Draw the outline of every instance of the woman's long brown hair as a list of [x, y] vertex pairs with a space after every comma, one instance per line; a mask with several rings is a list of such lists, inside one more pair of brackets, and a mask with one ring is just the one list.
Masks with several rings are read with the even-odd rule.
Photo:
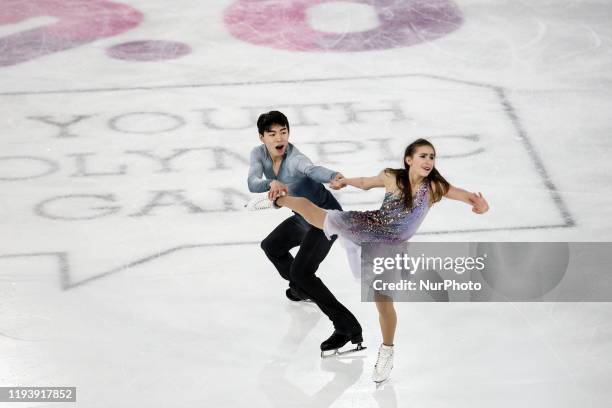
[[[432, 148], [435, 155], [435, 148], [428, 140], [420, 138], [413, 142], [406, 148], [403, 161], [404, 163], [404, 169], [398, 169], [386, 168], [386, 172], [395, 176], [398, 189], [401, 191], [403, 201], [407, 209], [412, 209], [413, 205], [412, 190], [408, 175], [410, 167], [406, 162], [406, 158], [412, 156], [418, 147], [423, 146], [428, 146]], [[439, 201], [448, 191], [450, 187], [450, 183], [442, 176], [434, 166], [429, 174], [424, 181], [428, 183], [428, 187], [430, 194], [430, 199], [432, 204]]]

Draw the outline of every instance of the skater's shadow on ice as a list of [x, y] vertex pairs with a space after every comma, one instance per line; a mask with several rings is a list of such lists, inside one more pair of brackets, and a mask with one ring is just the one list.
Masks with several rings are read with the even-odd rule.
[[[360, 379], [363, 372], [364, 359], [354, 359], [347, 363], [333, 358], [321, 361], [321, 367], [323, 371], [333, 373], [333, 377], [326, 384], [313, 394], [306, 393], [299, 384], [295, 384], [287, 378], [288, 363], [282, 359], [278, 359], [266, 364], [260, 375], [259, 382], [263, 390], [274, 407], [282, 408], [289, 407], [312, 408], [321, 408], [330, 406]], [[303, 376], [305, 382], [311, 382], [322, 374], [317, 372], [313, 372]], [[304, 388], [310, 388], [307, 383]]]
[[[319, 310], [306, 304], [289, 305], [286, 309], [291, 317], [288, 332], [282, 339], [279, 346], [281, 356], [267, 363], [259, 375], [259, 384], [274, 407], [305, 407], [320, 408], [330, 406], [352, 386], [359, 380], [363, 372], [364, 358], [346, 359], [329, 358], [321, 360], [320, 366], [321, 372], [314, 371], [302, 376], [305, 384], [295, 383], [289, 380], [287, 371], [299, 351], [300, 345], [316, 325], [322, 316]], [[333, 377], [326, 384], [313, 394], [303, 391], [309, 384], [323, 376], [327, 377], [327, 373], [332, 373]], [[296, 357], [300, 358], [320, 358], [317, 350], [313, 350], [312, 355]]]
[[[363, 374], [367, 354], [348, 357], [332, 357], [320, 360], [320, 371], [313, 369], [308, 374], [298, 369], [291, 372], [291, 377], [299, 379], [290, 379], [289, 369], [302, 361], [312, 362], [312, 359], [319, 359], [318, 350], [310, 350], [309, 355], [300, 355], [306, 351], [300, 349], [301, 345], [318, 323], [322, 316], [316, 305], [304, 303], [286, 305], [285, 311], [291, 317], [288, 329], [278, 345], [279, 357], [266, 363], [259, 375], [258, 381], [262, 389], [267, 396], [273, 407], [279, 407], [322, 408], [331, 406], [345, 393], [359, 382]], [[379, 408], [397, 408], [397, 398], [392, 383], [388, 382], [378, 387], [373, 384], [368, 375], [354, 391], [359, 399], [362, 391], [368, 392], [373, 388], [372, 397]], [[312, 390], [312, 383], [319, 383], [321, 378], [328, 378], [331, 372], [332, 378], [313, 394]]]
[[278, 349], [288, 357], [296, 353], [299, 347], [302, 342], [317, 324], [321, 318], [321, 313], [314, 303], [302, 303], [298, 304], [288, 304], [285, 309], [287, 313], [291, 318], [288, 331], [282, 339]]
[[373, 397], [377, 404], [379, 408], [397, 408], [397, 397], [393, 385], [392, 380], [389, 381], [378, 386], [377, 385], [374, 394], [373, 392]]

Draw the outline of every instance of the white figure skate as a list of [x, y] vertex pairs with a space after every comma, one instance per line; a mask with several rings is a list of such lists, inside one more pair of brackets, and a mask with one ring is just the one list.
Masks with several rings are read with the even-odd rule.
[[[249, 211], [254, 211], [272, 209], [277, 209], [282, 207], [276, 206], [274, 202], [269, 200], [267, 194], [263, 194], [253, 197], [244, 207]], [[283, 191], [280, 196], [284, 196], [286, 195]]]
[[372, 377], [375, 383], [380, 384], [384, 382], [389, 379], [390, 375], [393, 365], [394, 347], [381, 344], [379, 350], [377, 360], [374, 369]]

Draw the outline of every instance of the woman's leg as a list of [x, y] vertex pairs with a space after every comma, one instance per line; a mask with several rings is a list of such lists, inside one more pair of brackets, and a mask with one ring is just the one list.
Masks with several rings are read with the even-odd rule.
[[397, 317], [392, 298], [387, 296], [376, 293], [375, 298], [376, 304], [379, 314], [379, 321], [384, 345], [393, 346], [395, 333], [397, 324]]
[[307, 199], [302, 197], [283, 196], [276, 199], [276, 204], [280, 206], [289, 208], [299, 214], [311, 225], [320, 229], [323, 229], [323, 227], [326, 215], [326, 211], [320, 208]]

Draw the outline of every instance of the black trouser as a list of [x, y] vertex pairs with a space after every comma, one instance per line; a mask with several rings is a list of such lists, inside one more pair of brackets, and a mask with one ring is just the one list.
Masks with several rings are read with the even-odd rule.
[[[290, 282], [290, 286], [307, 295], [332, 321], [335, 329], [346, 334], [352, 334], [361, 333], [361, 327], [355, 317], [345, 306], [340, 303], [322, 281], [315, 274], [320, 264], [327, 255], [336, 237], [331, 241], [327, 239], [322, 230], [310, 225], [300, 215], [294, 215], [281, 223], [262, 241], [261, 246], [269, 259], [275, 266], [282, 277]], [[294, 258], [288, 251], [297, 246], [301, 247]]]

